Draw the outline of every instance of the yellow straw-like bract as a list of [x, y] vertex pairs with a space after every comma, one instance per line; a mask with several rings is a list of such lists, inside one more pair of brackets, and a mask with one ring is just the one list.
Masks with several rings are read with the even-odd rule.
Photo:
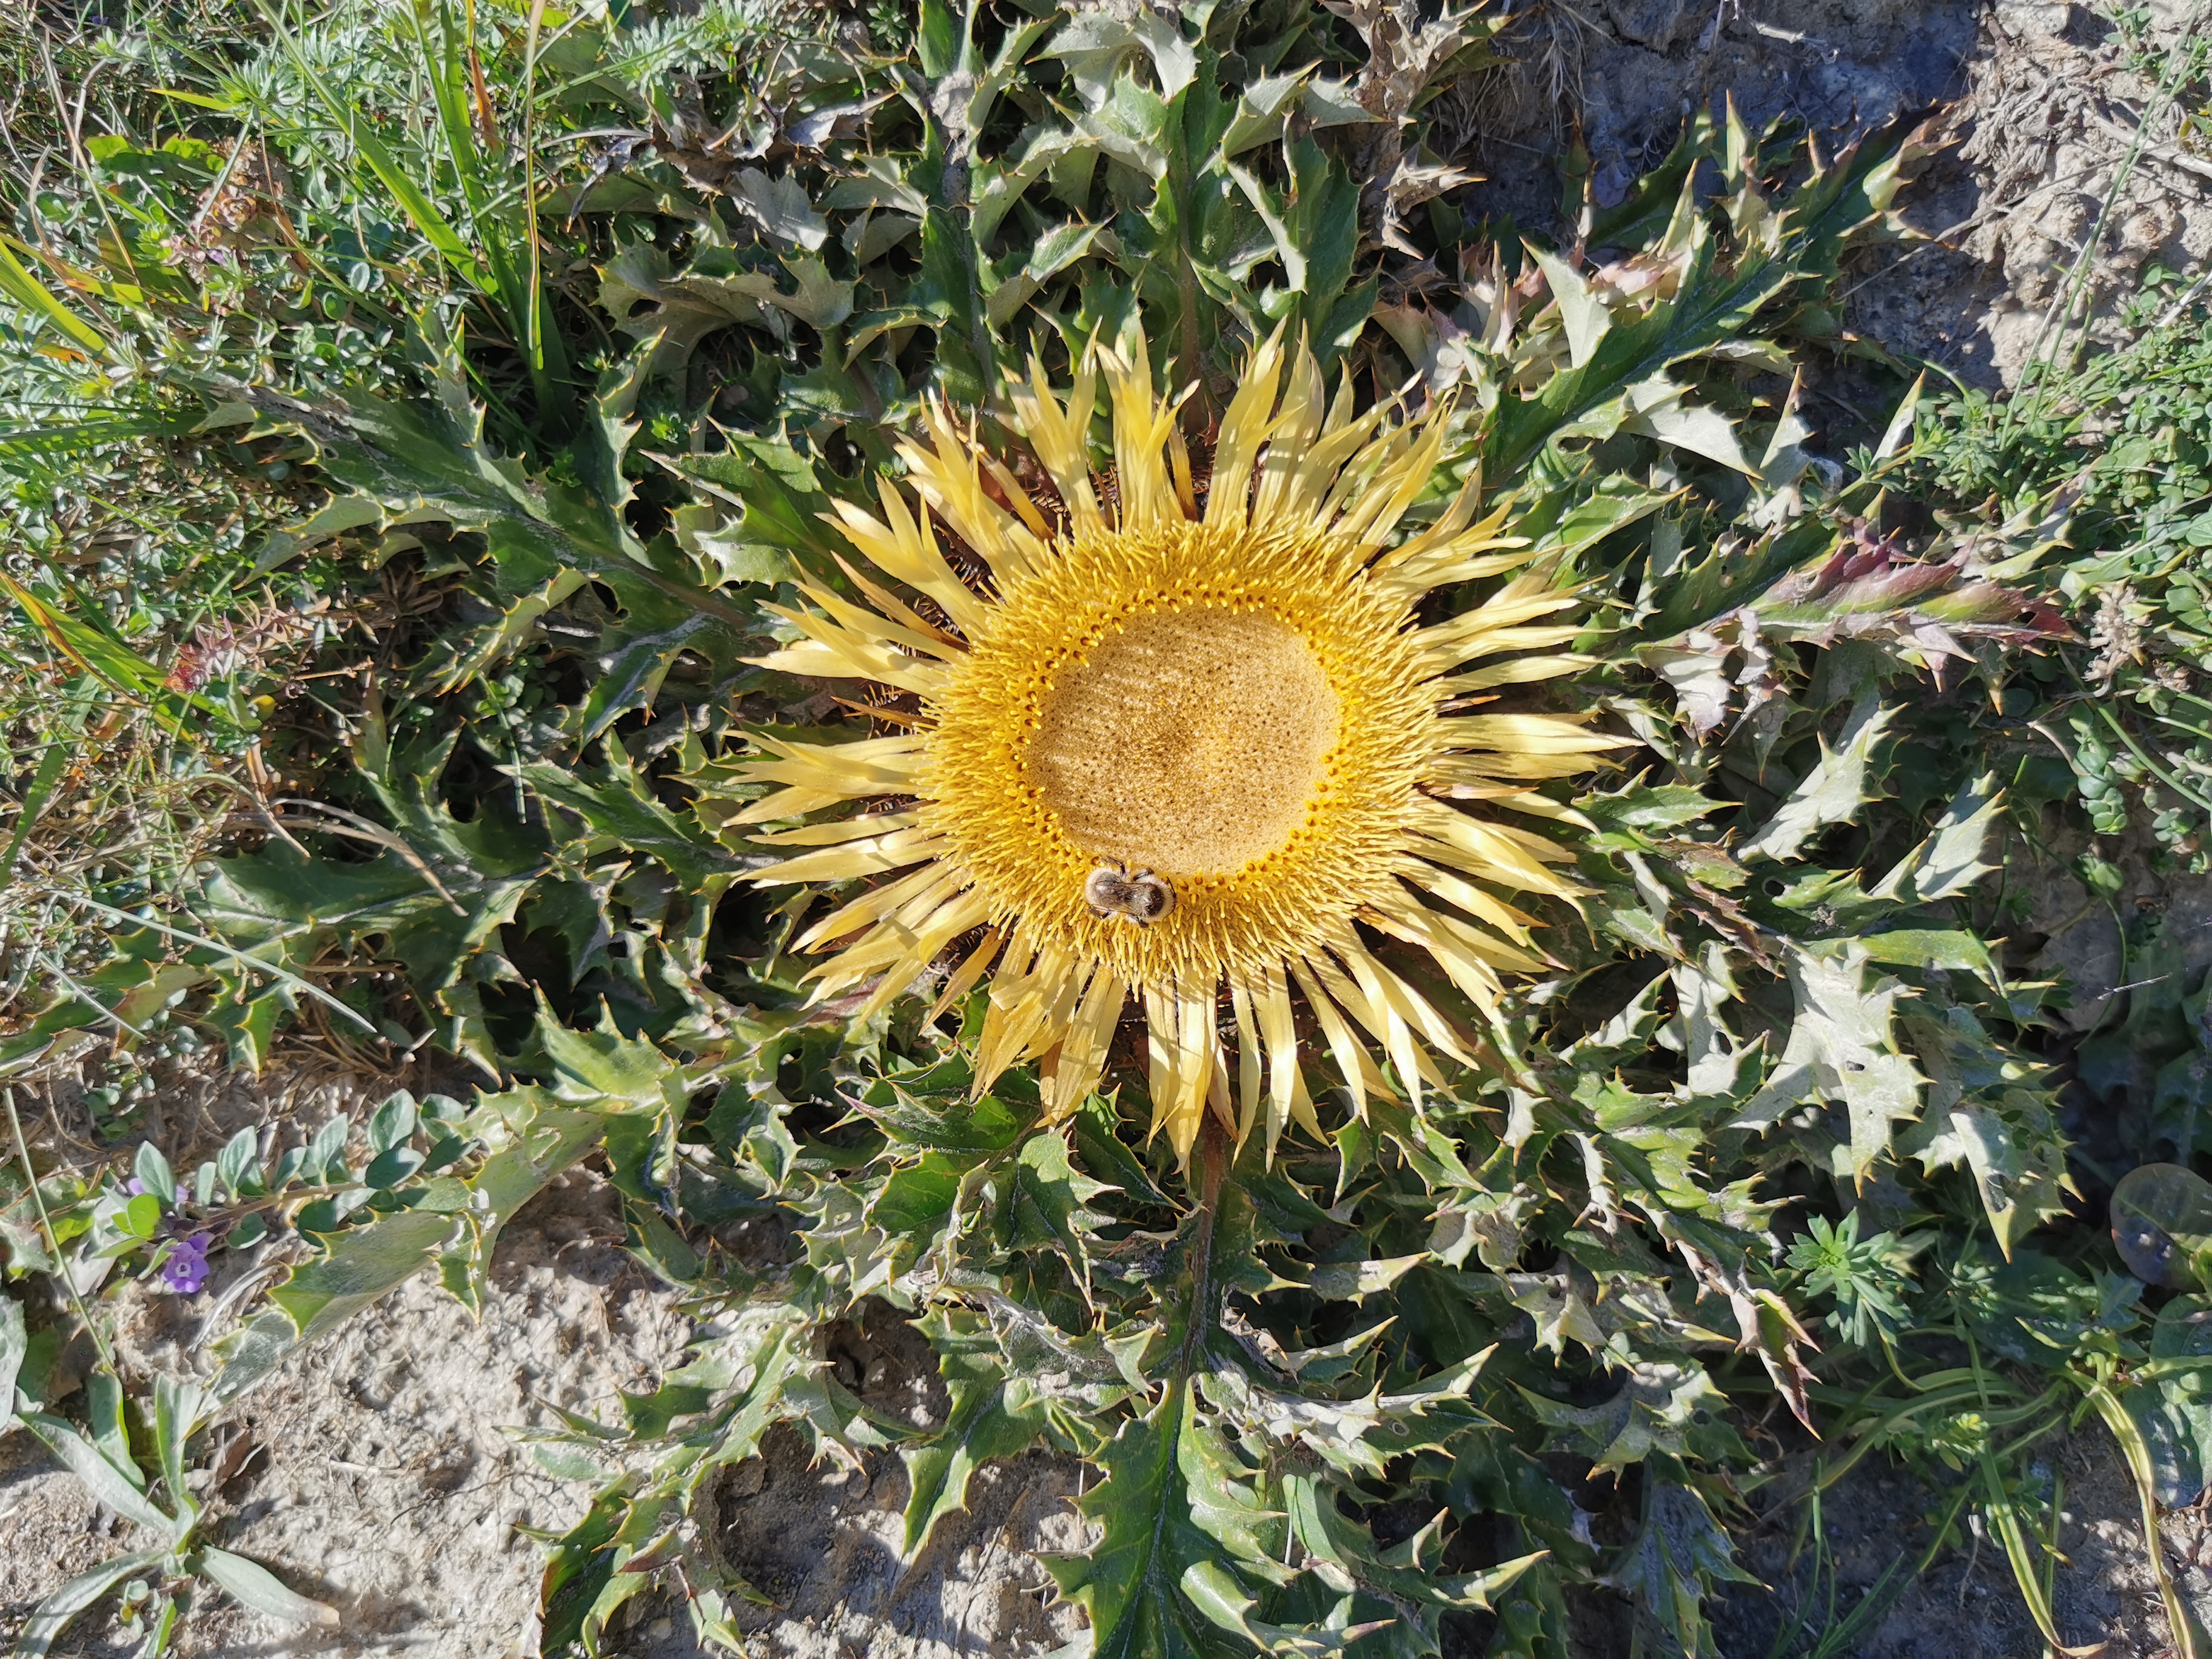
[[[764, 882], [875, 882], [810, 927], [800, 944], [833, 952], [813, 973], [825, 998], [872, 984], [864, 1016], [917, 984], [955, 942], [983, 931], [945, 979], [940, 1008], [988, 975], [988, 1008], [974, 1067], [979, 1092], [1011, 1064], [1041, 1060], [1052, 1111], [1072, 1111], [1097, 1083], [1127, 1000], [1139, 998], [1146, 1018], [1154, 1124], [1186, 1156], [1209, 1106], [1240, 1136], [1294, 1119], [1317, 1129], [1301, 1068], [1300, 998], [1355, 1103], [1437, 1079], [1434, 1053], [1468, 1060], [1466, 1036], [1368, 945], [1362, 928], [1423, 951], [1475, 1006], [1494, 1011], [1500, 972], [1540, 967], [1513, 892], [1572, 896], [1556, 842], [1453, 802], [1560, 817], [1532, 783], [1585, 771], [1622, 741], [1565, 715], [1445, 713], [1473, 691], [1571, 672], [1583, 659], [1559, 654], [1486, 659], [1564, 645], [1574, 596], [1464, 489], [1437, 521], [1400, 540], [1399, 523], [1436, 472], [1447, 437], [1442, 410], [1400, 424], [1385, 406], [1353, 415], [1346, 387], [1328, 404], [1312, 356], [1272, 341], [1257, 349], [1220, 427], [1202, 507], [1171, 401], [1154, 394], [1143, 345], [1085, 360], [1064, 402], [1037, 364], [1012, 387], [1014, 422], [1059, 497], [1046, 507], [936, 410], [923, 442], [902, 447], [920, 510], [885, 480], [880, 519], [841, 504], [843, 534], [894, 586], [848, 568], [865, 604], [805, 586], [814, 609], [780, 612], [805, 636], [763, 662], [799, 674], [873, 681], [917, 695], [920, 719], [902, 736], [823, 746], [762, 738], [748, 780], [778, 786], [738, 818], [763, 825], [891, 797], [911, 805], [761, 834], [793, 853]], [[1147, 926], [1091, 908], [1084, 885], [1102, 864], [1153, 872], [1173, 886], [1173, 908]], [[1414, 609], [1431, 590], [1520, 569], [1486, 602], [1422, 627]], [[1102, 372], [1110, 404], [1115, 490], [1102, 505], [1087, 442]], [[939, 522], [989, 566], [988, 594], [963, 581], [938, 546]]]

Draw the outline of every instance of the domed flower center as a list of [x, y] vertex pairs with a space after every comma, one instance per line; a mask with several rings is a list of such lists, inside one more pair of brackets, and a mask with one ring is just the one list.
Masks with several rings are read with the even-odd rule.
[[1107, 633], [1047, 693], [1024, 761], [1030, 781], [1073, 843], [1089, 855], [1154, 870], [1172, 879], [1231, 875], [1284, 847], [1306, 819], [1326, 781], [1341, 726], [1340, 698], [1303, 634], [1268, 612], [1200, 605], [1139, 612]]

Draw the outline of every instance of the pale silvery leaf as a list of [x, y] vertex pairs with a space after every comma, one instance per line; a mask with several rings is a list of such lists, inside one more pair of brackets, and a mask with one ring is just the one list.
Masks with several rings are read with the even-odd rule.
[[1204, 1561], [1187, 1568], [1180, 1584], [1184, 1595], [1213, 1625], [1243, 1636], [1263, 1653], [1306, 1659], [1328, 1659], [1342, 1653], [1346, 1645], [1388, 1627], [1389, 1620], [1350, 1625], [1351, 1596], [1341, 1598], [1323, 1626], [1294, 1629], [1267, 1623], [1252, 1617], [1259, 1606], [1229, 1571], [1217, 1561]]
[[39, 1604], [21, 1628], [13, 1652], [16, 1659], [43, 1659], [70, 1622], [118, 1583], [156, 1565], [161, 1559], [161, 1552], [149, 1552], [113, 1558], [66, 1582]]
[[1727, 666], [1733, 647], [1705, 629], [1692, 629], [1679, 646], [1646, 647], [1638, 653], [1638, 659], [1665, 680], [1675, 695], [1680, 716], [1701, 739], [1720, 727], [1726, 718], [1734, 685]]
[[1569, 345], [1571, 368], [1580, 369], [1589, 363], [1601, 340], [1612, 325], [1609, 309], [1592, 292], [1588, 283], [1567, 261], [1554, 254], [1537, 250], [1534, 254], [1557, 304]]
[[1390, 1457], [1403, 1449], [1394, 1444], [1370, 1445], [1368, 1437], [1386, 1424], [1418, 1417], [1444, 1401], [1465, 1396], [1495, 1346], [1485, 1348], [1428, 1380], [1418, 1390], [1387, 1396], [1376, 1392], [1347, 1401], [1284, 1391], [1259, 1385], [1231, 1367], [1220, 1367], [1205, 1379], [1206, 1392], [1233, 1424], [1279, 1444], [1297, 1442], [1342, 1472], [1381, 1477]]
[[1623, 1468], [1644, 1461], [1655, 1451], [1684, 1455], [1688, 1435], [1701, 1413], [1725, 1412], [1728, 1401], [1701, 1365], [1692, 1370], [1669, 1362], [1631, 1364], [1624, 1384], [1611, 1400], [1585, 1408], [1563, 1404], [1516, 1385], [1537, 1420], [1564, 1434], [1564, 1444], [1591, 1460], [1598, 1470]]
[[1386, 1291], [1425, 1259], [1420, 1254], [1387, 1260], [1322, 1264], [1316, 1268], [1307, 1287], [1328, 1300], [1359, 1300]]
[[2003, 793], [1994, 774], [1984, 774], [1952, 802], [1931, 834], [1886, 875], [1873, 890], [1874, 896], [1898, 897], [1910, 902], [1926, 902], [1950, 897], [1969, 890], [1998, 866], [1982, 860], [1990, 831], [2003, 803]]
[[1882, 980], [1870, 991], [1863, 987], [1869, 957], [1863, 946], [1853, 941], [1830, 945], [1820, 953], [1793, 945], [1788, 950], [1788, 972], [1796, 1007], [1793, 1024], [1777, 1072], [1729, 1127], [1758, 1129], [1771, 1127], [1790, 1108], [1802, 1103], [1840, 1100], [1849, 1111], [1849, 1145], [1838, 1149], [1838, 1162], [1859, 1180], [1889, 1146], [1891, 1123], [1919, 1116], [1923, 1079], [1911, 1058], [1897, 1051], [1892, 1040], [1893, 1007], [1906, 988], [1894, 980]]
[[340, 1620], [337, 1609], [295, 1593], [268, 1570], [249, 1559], [211, 1547], [204, 1553], [202, 1570], [205, 1576], [252, 1611], [291, 1624], [335, 1627]]
[[1141, 40], [1137, 27], [1131, 20], [1104, 8], [1088, 8], [1073, 12], [1047, 49], [1037, 56], [1063, 61], [1085, 106], [1094, 112], [1103, 106], [1111, 94], [1113, 84], [1127, 59], [1140, 49], [1150, 50], [1151, 41]]
[[27, 1348], [26, 1325], [21, 1304], [9, 1298], [0, 1297], [0, 1435], [15, 1425], [15, 1382]]
[[1377, 118], [1359, 103], [1351, 87], [1342, 81], [1317, 80], [1307, 87], [1302, 101], [1302, 113], [1317, 128], [1368, 123]]
[[66, 1420], [40, 1412], [21, 1413], [17, 1419], [105, 1506], [131, 1522], [165, 1534], [175, 1534], [177, 1522], [157, 1507], [90, 1442]]
[[810, 253], [787, 257], [782, 262], [796, 280], [796, 292], [787, 295], [772, 286], [760, 296], [820, 331], [833, 327], [852, 316], [854, 284], [834, 278], [821, 258]]
[[1899, 453], [1912, 433], [1927, 375], [1923, 370], [1899, 404], [1875, 451], [1876, 460], [1886, 460]]
[[1309, 69], [1259, 79], [1244, 89], [1237, 111], [1218, 145], [1218, 153], [1226, 160], [1282, 136], [1287, 113], [1312, 70]]
[[1680, 964], [1671, 972], [1678, 1004], [1681, 1049], [1688, 1063], [1686, 1090], [1690, 1096], [1728, 1093], [1735, 1085], [1746, 1050], [1720, 1018], [1720, 1009], [1737, 995], [1727, 951], [1718, 941], [1709, 941], [1700, 962]]
[[1831, 749], [1825, 738], [1820, 738], [1821, 757], [1775, 815], [1738, 849], [1740, 858], [1786, 860], [1797, 857], [1805, 842], [1820, 830], [1850, 820], [1866, 799], [1866, 773], [1874, 746], [1886, 731], [1896, 711], [1880, 707], [1870, 690], [1854, 706], [1837, 748]]
[[803, 188], [788, 177], [772, 178], [757, 168], [741, 169], [734, 182], [733, 198], [740, 207], [772, 235], [811, 251], [821, 249], [828, 237], [828, 222], [816, 210]]
[[1647, 1487], [1643, 1528], [1602, 1581], [1634, 1598], [1656, 1628], [1672, 1632], [1686, 1653], [1711, 1652], [1710, 1627], [1703, 1607], [1709, 1579], [1754, 1583], [1759, 1582], [1736, 1565], [1729, 1540], [1699, 1493], [1686, 1486], [1654, 1481]]
[[1686, 402], [1686, 389], [1660, 374], [1628, 387], [1624, 394], [1626, 414], [1621, 428], [1648, 436], [1756, 477], [1757, 472], [1743, 454], [1732, 424], [1718, 410]]

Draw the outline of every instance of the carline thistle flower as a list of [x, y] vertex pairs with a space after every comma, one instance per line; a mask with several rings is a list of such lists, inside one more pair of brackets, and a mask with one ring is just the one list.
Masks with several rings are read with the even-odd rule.
[[[1100, 1080], [1125, 1005], [1136, 998], [1145, 1016], [1153, 1123], [1186, 1158], [1208, 1109], [1240, 1139], [1262, 1124], [1270, 1149], [1286, 1119], [1320, 1133], [1300, 1056], [1316, 1030], [1356, 1106], [1441, 1081], [1437, 1054], [1467, 1065], [1478, 1038], [1385, 957], [1423, 952], [1482, 1016], [1495, 1017], [1502, 974], [1543, 965], [1514, 894], [1572, 896], [1569, 851], [1506, 816], [1574, 819], [1534, 784], [1586, 771], [1627, 740], [1593, 731], [1575, 714], [1455, 712], [1482, 692], [1571, 672], [1574, 592], [1492, 513], [1476, 522], [1480, 486], [1472, 480], [1430, 524], [1399, 533], [1444, 459], [1449, 408], [1401, 421], [1389, 404], [1355, 414], [1348, 380], [1328, 397], [1311, 353], [1270, 340], [1255, 350], [1219, 428], [1202, 489], [1170, 399], [1155, 394], [1141, 334], [1126, 352], [1086, 353], [1064, 401], [1037, 361], [1008, 390], [1030, 486], [934, 407], [924, 441], [901, 445], [913, 494], [879, 479], [880, 518], [839, 502], [842, 532], [881, 575], [844, 567], [864, 604], [802, 582], [813, 609], [779, 611], [805, 637], [760, 661], [796, 674], [872, 681], [918, 700], [908, 731], [857, 742], [817, 744], [761, 735], [745, 779], [777, 787], [736, 816], [768, 844], [799, 848], [763, 883], [872, 882], [803, 933], [824, 1000], [874, 983], [859, 1014], [875, 1014], [961, 944], [931, 1018], [990, 977], [974, 1074], [979, 1094], [1011, 1064], [1038, 1060], [1052, 1115], [1070, 1113]], [[1483, 602], [1429, 622], [1415, 611], [1435, 590], [1514, 573]], [[1111, 471], [1094, 471], [1088, 440], [1102, 376], [1110, 410]], [[963, 577], [938, 542], [940, 523], [985, 568]], [[1141, 908], [1092, 902], [1123, 891], [1149, 894]]]

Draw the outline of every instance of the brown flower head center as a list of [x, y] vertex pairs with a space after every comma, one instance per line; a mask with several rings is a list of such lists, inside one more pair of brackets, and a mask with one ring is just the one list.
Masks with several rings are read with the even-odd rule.
[[1072, 842], [1087, 854], [1177, 878], [1231, 874], [1283, 848], [1306, 821], [1340, 734], [1340, 701], [1302, 634], [1267, 611], [1202, 605], [1138, 613], [1103, 638], [1047, 694], [1024, 758], [1030, 780]]

